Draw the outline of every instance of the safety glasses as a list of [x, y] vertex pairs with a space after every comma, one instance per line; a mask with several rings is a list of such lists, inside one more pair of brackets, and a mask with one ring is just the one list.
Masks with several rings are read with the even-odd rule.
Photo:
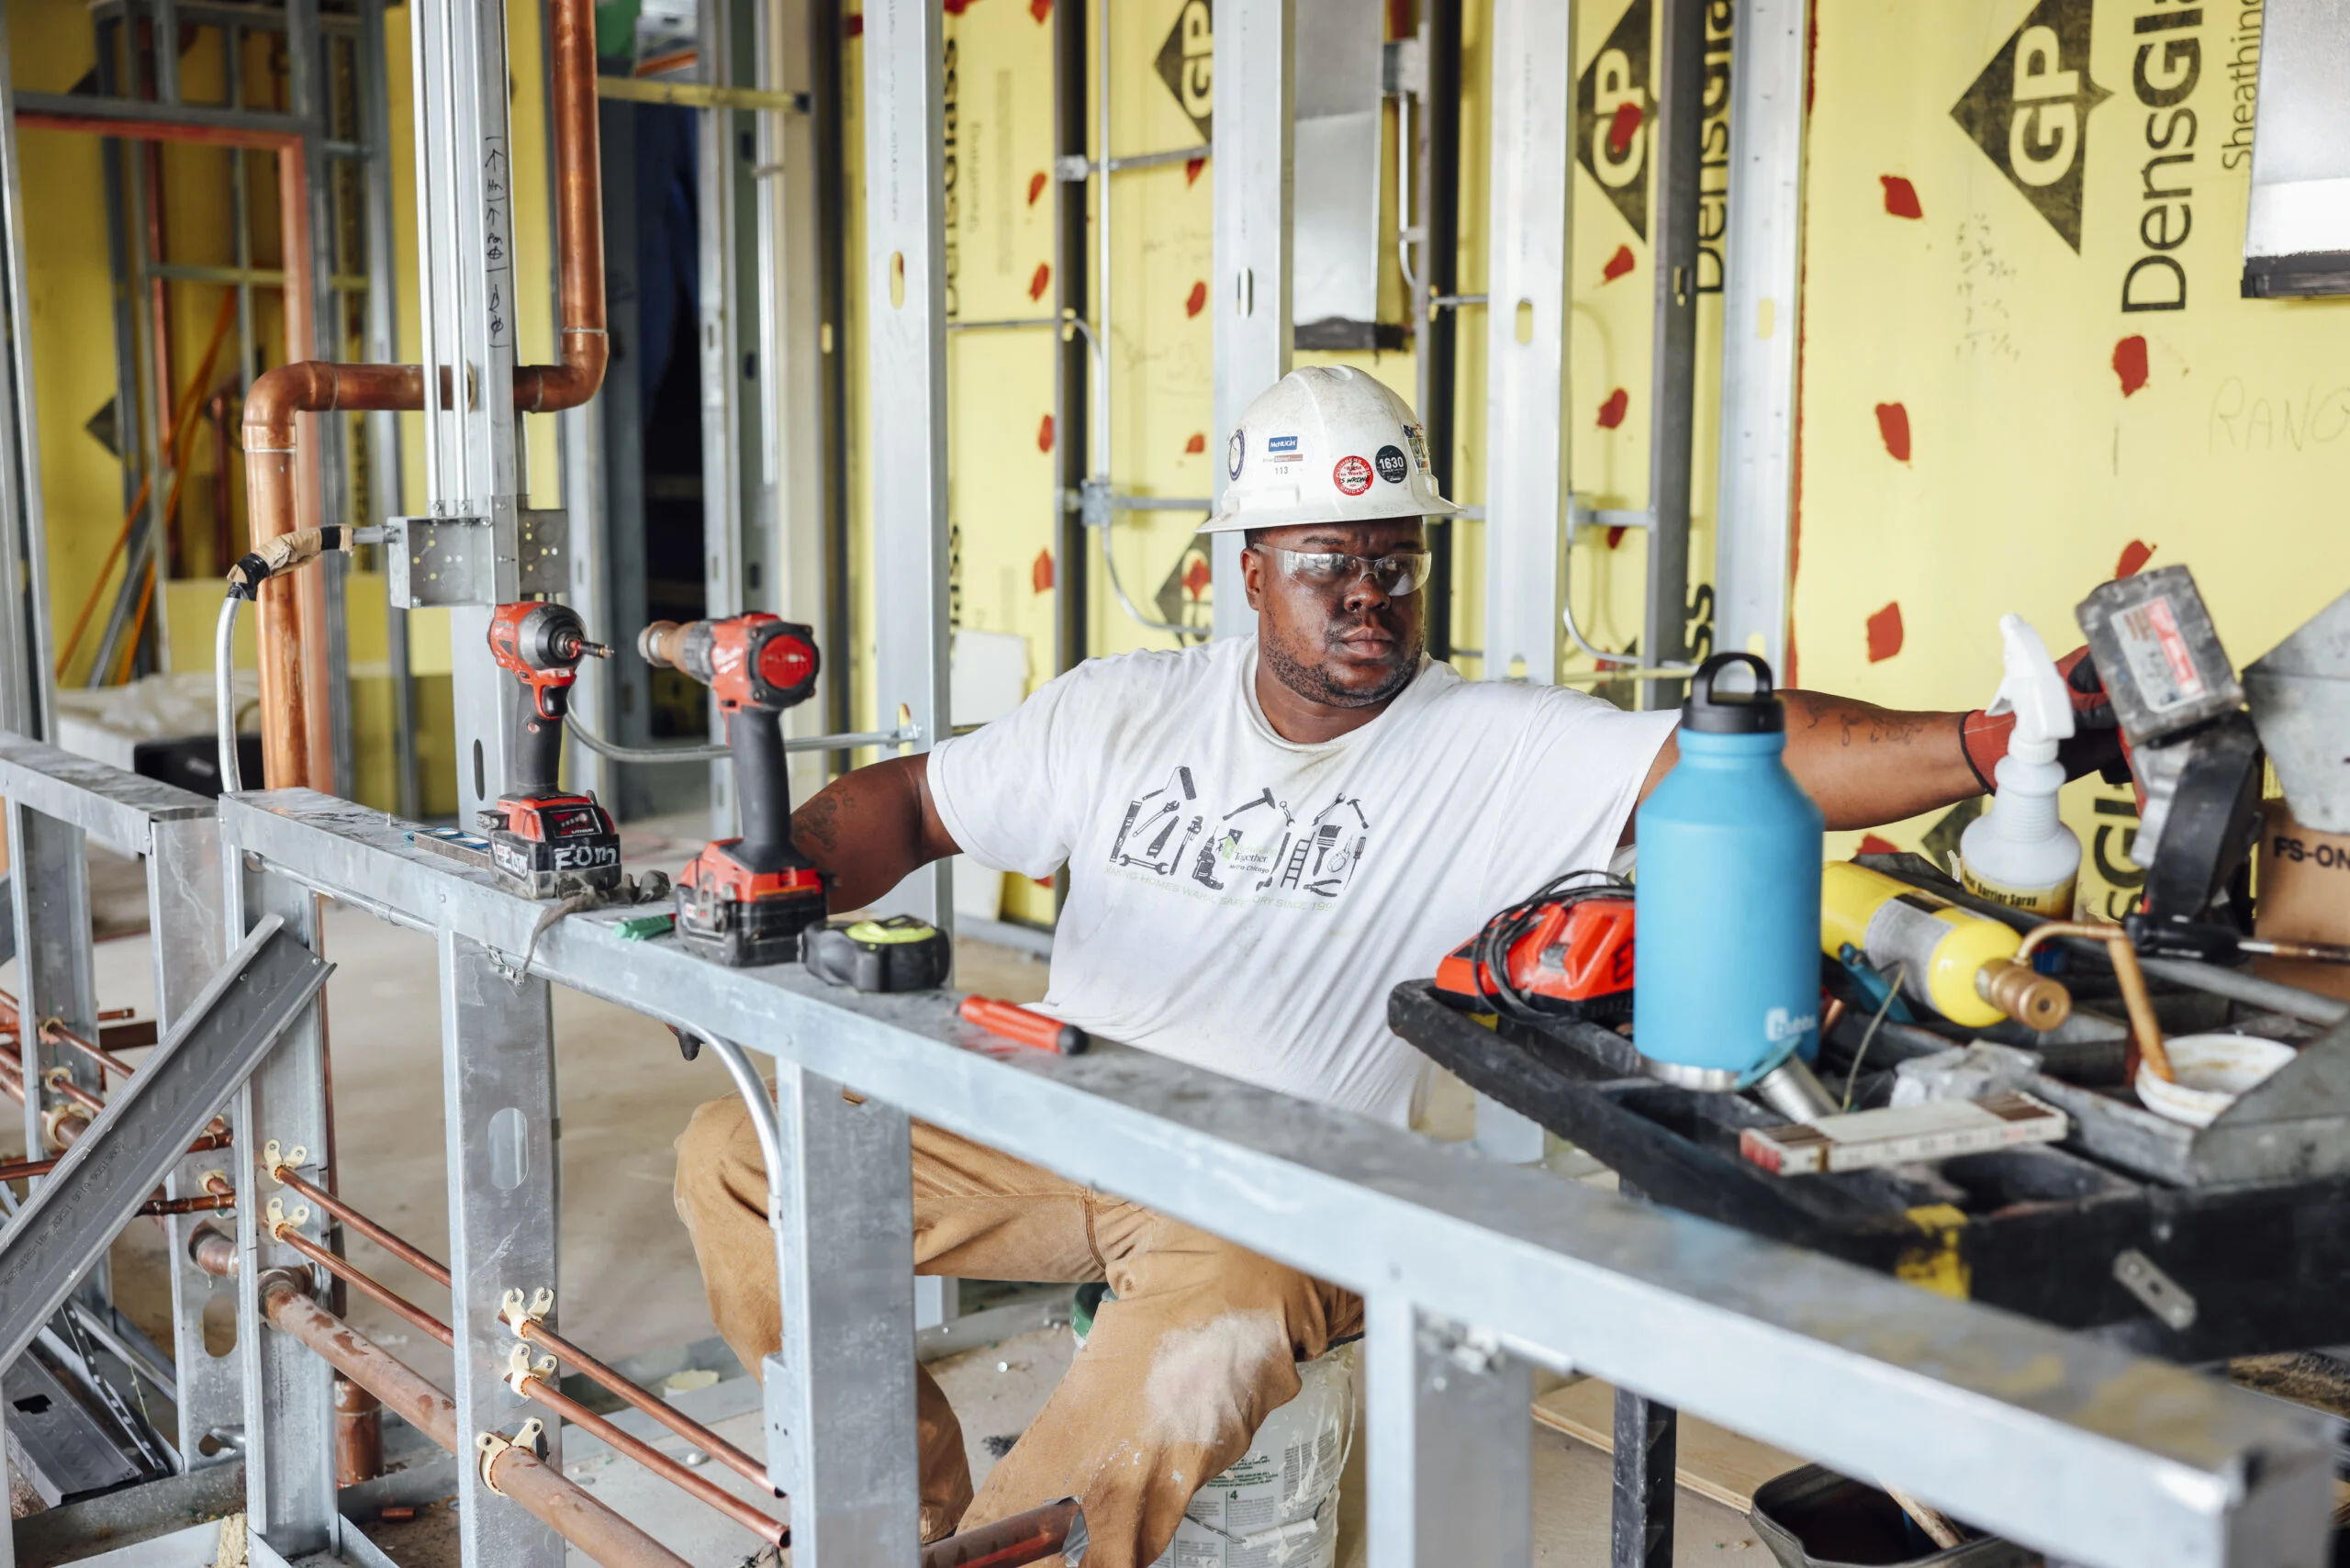
[[1258, 548], [1277, 560], [1293, 582], [1326, 590], [1348, 587], [1365, 577], [1385, 596], [1400, 598], [1415, 593], [1427, 578], [1429, 555], [1425, 550], [1409, 550], [1374, 558], [1345, 553], [1297, 551], [1260, 544]]

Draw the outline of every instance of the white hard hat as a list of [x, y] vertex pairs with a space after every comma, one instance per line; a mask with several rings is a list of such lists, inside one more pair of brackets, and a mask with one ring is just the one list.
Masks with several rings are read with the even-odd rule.
[[1320, 522], [1358, 522], [1457, 514], [1462, 510], [1439, 495], [1431, 474], [1424, 431], [1408, 405], [1378, 380], [1354, 368], [1314, 366], [1294, 370], [1250, 403], [1226, 444], [1227, 482], [1214, 515], [1200, 531], [1215, 532]]

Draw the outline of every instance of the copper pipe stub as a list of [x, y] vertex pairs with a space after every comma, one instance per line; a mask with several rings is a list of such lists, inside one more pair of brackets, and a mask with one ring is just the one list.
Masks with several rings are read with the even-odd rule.
[[2087, 923], [2051, 922], [2036, 927], [2024, 937], [2013, 961], [2027, 965], [2033, 951], [2046, 941], [2059, 937], [2075, 937], [2104, 943], [2125, 1003], [2132, 1032], [2131, 1059], [2125, 1063], [2125, 1081], [2133, 1081], [2140, 1060], [2156, 1077], [2170, 1083], [2177, 1081], [2165, 1045], [2160, 1024], [2154, 1014], [2134, 945], [2120, 926]]

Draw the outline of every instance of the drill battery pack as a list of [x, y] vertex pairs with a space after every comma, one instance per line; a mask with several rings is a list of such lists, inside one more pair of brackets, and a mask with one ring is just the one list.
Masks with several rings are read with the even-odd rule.
[[[1542, 903], [1510, 919], [1506, 926], [1499, 919], [1440, 961], [1435, 981], [1438, 991], [1459, 1003], [1483, 1012], [1521, 1009], [1542, 1015], [1612, 1024], [1630, 1018], [1634, 969], [1634, 902], [1628, 891], [1621, 896], [1589, 896]], [[1498, 949], [1503, 975], [1497, 982], [1493, 961]]]
[[756, 967], [799, 960], [803, 933], [824, 923], [828, 913], [828, 877], [811, 866], [794, 867], [768, 872], [754, 872], [729, 853], [740, 839], [711, 843], [686, 867], [675, 890], [677, 935], [692, 952], [729, 967]]
[[623, 876], [617, 831], [608, 812], [589, 795], [567, 793], [525, 799], [507, 796], [479, 816], [489, 844], [492, 868], [500, 879], [532, 898], [553, 899], [588, 888], [607, 892], [618, 887]]

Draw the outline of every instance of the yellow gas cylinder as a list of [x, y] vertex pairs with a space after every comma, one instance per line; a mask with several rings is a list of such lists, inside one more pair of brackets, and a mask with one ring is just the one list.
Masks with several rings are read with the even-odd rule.
[[2069, 1015], [2071, 997], [2062, 983], [2013, 960], [2021, 940], [2014, 929], [1874, 870], [1849, 862], [1830, 862], [1823, 868], [1821, 948], [1834, 958], [1849, 944], [1888, 979], [1899, 971], [1904, 993], [1959, 1025], [1980, 1028], [2010, 1018], [2040, 1031], [2054, 1028]]

